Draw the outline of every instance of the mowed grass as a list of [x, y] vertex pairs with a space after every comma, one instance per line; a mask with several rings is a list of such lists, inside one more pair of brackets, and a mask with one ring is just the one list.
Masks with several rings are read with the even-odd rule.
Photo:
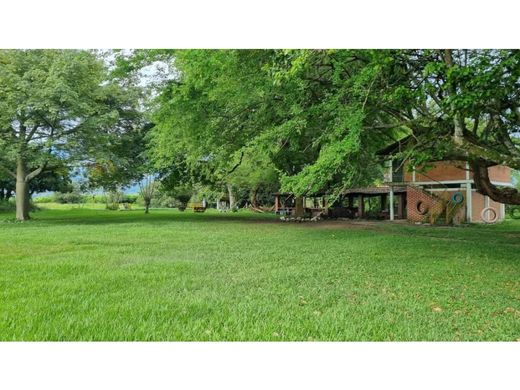
[[0, 340], [421, 340], [520, 340], [520, 221], [507, 221], [501, 225], [446, 228], [385, 223], [355, 224], [342, 222], [297, 224], [281, 223], [272, 216], [243, 212], [232, 214], [179, 212], [172, 210], [152, 210], [148, 216], [141, 211], [110, 211], [82, 208], [70, 210], [51, 209], [35, 213], [32, 222], [10, 223], [11, 214], [0, 214], [0, 237]]

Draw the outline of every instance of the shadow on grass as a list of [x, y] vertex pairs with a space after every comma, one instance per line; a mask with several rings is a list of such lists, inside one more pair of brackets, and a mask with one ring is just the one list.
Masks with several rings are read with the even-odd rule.
[[[173, 222], [189, 222], [193, 223], [220, 222], [224, 223], [228, 222], [255, 223], [278, 223], [279, 221], [276, 215], [272, 214], [256, 214], [247, 212], [233, 213], [226, 213], [208, 212], [210, 213], [179, 212], [175, 210], [161, 209], [151, 210], [149, 214], [145, 214], [143, 210], [116, 211], [104, 210], [83, 209], [59, 210], [48, 209], [32, 213], [31, 220], [27, 223], [47, 224], [52, 225], [64, 223], [78, 225], [132, 224], [167, 224]], [[5, 217], [9, 216], [4, 214]]]
[[[166, 226], [174, 222], [203, 224], [207, 223], [257, 224], [269, 224], [287, 227], [306, 227], [309, 232], [317, 230], [339, 230], [344, 232], [354, 230], [367, 230], [379, 234], [398, 236], [406, 236], [408, 240], [422, 238], [443, 242], [473, 243], [477, 245], [485, 244], [492, 248], [500, 248], [501, 246], [520, 247], [520, 221], [508, 221], [495, 225], [474, 225], [467, 227], [450, 227], [418, 226], [407, 224], [393, 224], [388, 222], [338, 221], [322, 221], [318, 223], [306, 223], [298, 224], [290, 223], [282, 224], [276, 215], [269, 213], [261, 214], [245, 211], [234, 213], [219, 213], [214, 210], [210, 210], [204, 213], [195, 213], [191, 211], [180, 212], [174, 209], [152, 209], [149, 214], [145, 214], [143, 210], [116, 211], [81, 208], [64, 210], [54, 209], [44, 209], [32, 214], [32, 220], [26, 223], [11, 223], [18, 226], [97, 225], [145, 225]], [[14, 213], [1, 213], [0, 220], [7, 224], [14, 221]]]

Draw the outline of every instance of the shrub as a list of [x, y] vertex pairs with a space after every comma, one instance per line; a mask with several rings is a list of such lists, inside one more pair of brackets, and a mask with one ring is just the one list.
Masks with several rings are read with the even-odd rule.
[[193, 195], [193, 190], [190, 188], [184, 186], [180, 186], [171, 191], [170, 193], [174, 200], [175, 198], [175, 205], [178, 209], [180, 211], [184, 211], [186, 208], [188, 203], [192, 197]]
[[65, 193], [55, 192], [53, 196], [53, 200], [58, 203], [65, 204], [75, 204], [84, 203], [85, 201], [85, 196], [80, 193], [76, 192], [71, 192]]
[[187, 205], [191, 198], [191, 194], [187, 193], [180, 193], [176, 195], [175, 198], [177, 202], [177, 207], [179, 211], [183, 211], [186, 209]]
[[52, 196], [37, 196], [39, 197], [35, 197], [34, 200], [35, 203], [50, 203], [54, 201], [54, 197]]
[[107, 198], [105, 194], [96, 194], [94, 195], [90, 198], [93, 203], [100, 203], [104, 204], [107, 203]]
[[[0, 211], [5, 212], [11, 212], [16, 210], [16, 205], [15, 200], [16, 199], [12, 198], [8, 200], [1, 199], [3, 200], [0, 200]], [[40, 210], [31, 200], [30, 205], [30, 211], [35, 212], [33, 211], [38, 211]]]
[[[176, 207], [176, 202], [175, 198], [172, 197], [165, 194], [157, 194], [152, 200], [152, 204], [151, 202], [152, 207], [163, 208], [172, 208]], [[139, 198], [140, 202], [144, 204], [143, 198]]]
[[123, 202], [121, 203], [132, 203], [130, 204], [136, 203], [139, 196], [136, 194], [124, 194], [121, 201]]
[[508, 212], [509, 216], [513, 219], [520, 219], [520, 206], [514, 205], [509, 205], [508, 208]]
[[0, 199], [0, 211], [13, 211], [16, 209], [15, 202], [12, 200], [6, 200], [2, 199], [1, 201]]
[[107, 193], [106, 194], [106, 209], [111, 210], [118, 210], [119, 208], [119, 204], [122, 203], [123, 198], [124, 194], [120, 191], [112, 191]]

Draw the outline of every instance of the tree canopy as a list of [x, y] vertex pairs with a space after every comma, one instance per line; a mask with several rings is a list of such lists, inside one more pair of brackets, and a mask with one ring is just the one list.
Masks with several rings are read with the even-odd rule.
[[266, 153], [274, 167], [280, 172], [283, 189], [299, 194], [312, 193], [322, 190], [337, 191], [349, 186], [367, 184], [379, 175], [381, 167], [378, 152], [389, 144], [406, 139], [399, 154], [417, 165], [434, 160], [461, 160], [470, 163], [478, 190], [496, 201], [520, 204], [520, 195], [513, 189], [496, 187], [488, 179], [487, 170], [490, 166], [502, 164], [515, 168], [520, 168], [519, 125], [519, 101], [520, 53], [516, 50], [226, 50], [209, 51], [189, 50], [169, 52], [177, 73], [161, 92], [157, 101], [152, 147], [157, 154], [159, 164], [182, 155], [196, 171], [206, 170], [217, 177], [228, 175], [247, 153]]
[[103, 156], [107, 146], [120, 135], [134, 130], [136, 122], [140, 116], [136, 89], [110, 77], [106, 64], [93, 52], [81, 50], [1, 50], [0, 55], [0, 146], [4, 151], [0, 161], [0, 168], [16, 180], [17, 219], [28, 219], [28, 183], [42, 172], [51, 161], [84, 161]]
[[[514, 50], [159, 50], [111, 51], [111, 65], [96, 52], [81, 50], [0, 50], [0, 146], [4, 152], [0, 159], [0, 170], [16, 181], [17, 218], [28, 219], [28, 184], [50, 166], [80, 162], [92, 185], [112, 189], [135, 182], [149, 173], [162, 180], [162, 188], [173, 188], [187, 183], [210, 186], [217, 191], [227, 188], [231, 200], [234, 187], [248, 187], [252, 197], [261, 188], [275, 187], [300, 196], [324, 191], [339, 194], [347, 187], [369, 185], [381, 177], [382, 164], [381, 151], [400, 140], [401, 148], [391, 157], [408, 159], [414, 166], [440, 160], [459, 160], [468, 162], [473, 172], [477, 190], [501, 203], [520, 204], [520, 194], [516, 189], [496, 187], [488, 178], [488, 168], [494, 165], [506, 165], [520, 170], [520, 51]], [[162, 64], [159, 77], [150, 82], [150, 67]], [[145, 87], [152, 91], [149, 95], [142, 94]]]

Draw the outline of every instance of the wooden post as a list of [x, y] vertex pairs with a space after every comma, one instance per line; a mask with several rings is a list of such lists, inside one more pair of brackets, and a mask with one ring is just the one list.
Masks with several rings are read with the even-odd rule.
[[390, 220], [392, 221], [395, 219], [394, 212], [394, 195], [393, 186], [390, 186], [389, 201]]
[[328, 209], [327, 200], [325, 196], [323, 196], [322, 199], [322, 215], [328, 215]]
[[361, 194], [360, 193], [358, 200], [358, 218], [363, 218], [364, 216], [364, 196]]
[[279, 204], [279, 196], [277, 193], [275, 196], [275, 213], [278, 213], [280, 205]]
[[304, 197], [295, 197], [295, 203], [294, 216], [297, 217], [303, 217], [304, 215]]
[[[392, 222], [395, 218], [394, 213], [394, 192], [393, 187], [390, 183], [389, 199], [389, 203], [390, 219]], [[388, 163], [388, 168], [389, 182], [392, 183], [393, 181], [393, 164], [391, 159]]]
[[400, 193], [397, 197], [397, 215], [399, 219], [402, 219], [403, 217], [403, 195], [401, 194]]
[[381, 211], [384, 211], [386, 207], [387, 199], [387, 195], [385, 194], [381, 194], [381, 199], [380, 197], [381, 205]]
[[466, 203], [465, 201], [466, 209], [466, 216], [467, 222], [472, 222], [472, 187], [471, 183], [467, 183], [466, 186]]

